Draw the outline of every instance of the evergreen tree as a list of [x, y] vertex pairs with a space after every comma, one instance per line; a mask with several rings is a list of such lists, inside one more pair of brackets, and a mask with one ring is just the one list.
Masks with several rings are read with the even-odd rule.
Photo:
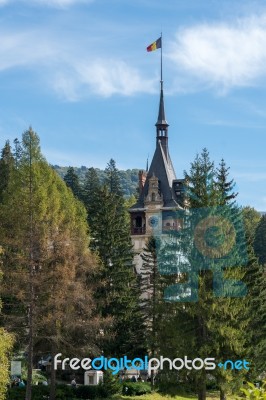
[[266, 217], [262, 216], [256, 228], [253, 247], [250, 250], [250, 257], [253, 256], [253, 268], [247, 276], [247, 284], [249, 288], [249, 294], [252, 318], [250, 322], [249, 330], [251, 334], [250, 337], [250, 352], [249, 356], [253, 363], [257, 376], [264, 372], [266, 367], [266, 301], [265, 276], [266, 254], [265, 250], [266, 244]]
[[74, 168], [73, 167], [69, 167], [65, 176], [64, 175], [64, 180], [66, 184], [72, 191], [75, 197], [81, 200], [82, 198], [81, 189], [78, 176], [75, 172]]
[[113, 324], [104, 334], [102, 346], [106, 355], [121, 356], [125, 354], [130, 355], [145, 354], [145, 347], [142, 340], [143, 323], [139, 305], [139, 284], [133, 270], [133, 255], [127, 211], [120, 186], [120, 182], [115, 163], [112, 159], [106, 169], [106, 178], [104, 187], [100, 185], [95, 169], [88, 170], [84, 187], [84, 201], [88, 214], [88, 219], [91, 235], [90, 247], [97, 253], [102, 264], [102, 272], [101, 279], [104, 283], [103, 287], [98, 289], [97, 302], [103, 317], [113, 319]]
[[113, 327], [105, 333], [105, 338], [110, 337], [110, 340], [103, 343], [103, 346], [105, 354], [115, 356], [143, 354], [145, 350], [142, 341], [142, 323], [139, 305], [139, 294], [137, 282], [133, 270], [133, 254], [127, 221], [125, 217], [127, 211], [124, 206], [124, 202], [123, 198], [109, 191], [105, 185], [98, 193], [97, 207], [95, 207], [95, 218], [90, 226], [93, 239], [91, 243], [93, 249], [97, 252], [102, 263], [103, 270], [102, 277], [105, 286], [99, 290], [98, 297], [98, 301], [103, 317], [113, 317]]
[[22, 147], [20, 141], [16, 138], [14, 141], [14, 148], [13, 155], [15, 162], [15, 166], [18, 167], [18, 164], [21, 158], [22, 154]]
[[191, 164], [191, 167], [189, 173], [185, 171], [184, 173], [187, 184], [186, 185], [186, 195], [189, 202], [189, 208], [195, 208], [212, 206], [217, 204], [217, 192], [215, 186], [215, 179], [214, 181], [215, 174], [214, 163], [210, 159], [208, 150], [205, 147], [202, 151], [201, 155], [197, 155], [195, 159]]
[[15, 165], [14, 160], [12, 153], [11, 147], [9, 143], [9, 141], [8, 140], [5, 144], [4, 148], [2, 149], [0, 163], [0, 202], [2, 202], [4, 192], [7, 187], [11, 172]]
[[[86, 174], [85, 179], [83, 191], [83, 201], [87, 211], [88, 216], [87, 217], [88, 223], [92, 233], [94, 232], [98, 225], [97, 218], [98, 211], [99, 207], [99, 194], [101, 186], [96, 170], [93, 168], [89, 168]], [[91, 249], [94, 245], [94, 239], [92, 236]]]
[[230, 167], [226, 167], [226, 163], [225, 163], [224, 159], [222, 159], [218, 169], [216, 170], [216, 174], [217, 178], [216, 183], [219, 194], [220, 192], [221, 199], [221, 203], [222, 205], [230, 203], [235, 199], [238, 193], [234, 193], [233, 190], [235, 186], [234, 180], [233, 179], [229, 181], [228, 182], [228, 178]]
[[261, 265], [266, 265], [266, 215], [263, 215], [260, 220], [257, 226], [255, 234], [254, 243], [254, 249], [255, 253]]
[[257, 227], [261, 219], [261, 217], [260, 213], [255, 210], [254, 208], [247, 206], [242, 209], [242, 214], [245, 228], [246, 238], [247, 242], [251, 244], [253, 247], [255, 235]]
[[[164, 291], [166, 287], [173, 283], [173, 278], [168, 276], [162, 275], [159, 266], [161, 260], [162, 244], [159, 237], [151, 236], [148, 241], [141, 255], [143, 262], [141, 272], [141, 308], [145, 323], [145, 336], [146, 338], [148, 351], [151, 358], [158, 357], [162, 354], [162, 341], [165, 337], [165, 324], [169, 315], [169, 303], [166, 303], [164, 299]], [[154, 385], [154, 372], [152, 369], [151, 374], [151, 380], [152, 388]]]
[[118, 169], [116, 168], [116, 164], [114, 160], [112, 159], [111, 158], [105, 170], [105, 179], [104, 183], [108, 188], [110, 192], [115, 194], [119, 196], [122, 196], [122, 191]]
[[[172, 294], [168, 292], [169, 301], [176, 296], [177, 301], [175, 316], [176, 322], [180, 320], [185, 325], [179, 324], [178, 330], [179, 334], [178, 339], [172, 339], [176, 342], [178, 355], [189, 355], [193, 358], [200, 357], [204, 359], [210, 354], [218, 360], [245, 355], [245, 346], [247, 342], [247, 336], [243, 334], [248, 324], [249, 319], [246, 311], [247, 307], [247, 298], [238, 297], [228, 291], [225, 279], [231, 279], [237, 281], [243, 280], [246, 271], [242, 267], [242, 257], [237, 248], [233, 246], [234, 241], [230, 237], [230, 226], [234, 226], [235, 232], [241, 231], [240, 210], [232, 204], [230, 198], [225, 199], [229, 204], [225, 206], [224, 189], [216, 185], [214, 163], [210, 161], [208, 150], [203, 149], [202, 153], [192, 162], [190, 172], [185, 174], [188, 187], [186, 195], [190, 208], [188, 213], [184, 213], [183, 220], [183, 228], [179, 234], [179, 244], [174, 250], [180, 253], [183, 261], [178, 263], [179, 271], [178, 275], [179, 289], [172, 287]], [[196, 371], [189, 373], [189, 378], [195, 382], [199, 400], [206, 400], [206, 370]], [[225, 393], [232, 378], [232, 372], [216, 369], [214, 373], [220, 389], [220, 400], [227, 398]], [[190, 348], [186, 348], [186, 337], [190, 337]], [[229, 259], [222, 256], [223, 252], [230, 255]], [[232, 249], [228, 254], [227, 244], [231, 250], [231, 239], [232, 241]], [[219, 254], [212, 253], [217, 247]], [[172, 324], [170, 318], [168, 326]], [[234, 378], [235, 384], [239, 380]], [[174, 330], [170, 327], [170, 333]]]

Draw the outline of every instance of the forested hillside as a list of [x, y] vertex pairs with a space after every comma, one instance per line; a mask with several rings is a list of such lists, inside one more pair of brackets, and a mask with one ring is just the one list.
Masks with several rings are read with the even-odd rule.
[[[128, 197], [132, 195], [132, 194], [136, 194], [136, 190], [138, 186], [138, 173], [139, 169], [129, 169], [127, 170], [119, 170], [119, 176], [122, 189], [125, 196]], [[82, 183], [84, 182], [86, 173], [88, 169], [85, 165], [80, 167], [74, 167], [75, 172], [78, 177], [80, 182]], [[69, 167], [64, 167], [56, 165], [52, 165], [52, 167], [63, 179], [66, 174]], [[95, 167], [100, 183], [103, 183], [105, 176], [105, 171]]]

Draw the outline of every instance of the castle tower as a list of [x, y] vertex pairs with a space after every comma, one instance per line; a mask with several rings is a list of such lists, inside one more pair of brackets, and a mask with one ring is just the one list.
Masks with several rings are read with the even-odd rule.
[[137, 203], [129, 209], [131, 217], [131, 236], [135, 254], [135, 263], [137, 272], [141, 273], [142, 260], [140, 255], [144, 248], [148, 239], [152, 235], [162, 235], [170, 230], [178, 230], [180, 227], [180, 221], [175, 218], [174, 211], [184, 208], [184, 179], [176, 179], [175, 173], [169, 153], [168, 142], [168, 129], [169, 125], [166, 120], [164, 102], [163, 82], [161, 79], [161, 85], [158, 118], [156, 124], [156, 147], [150, 167], [148, 171], [139, 171], [139, 197]]

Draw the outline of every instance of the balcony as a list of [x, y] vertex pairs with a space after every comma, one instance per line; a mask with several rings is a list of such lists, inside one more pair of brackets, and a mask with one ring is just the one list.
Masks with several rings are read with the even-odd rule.
[[144, 235], [146, 232], [146, 228], [144, 227], [132, 227], [131, 230], [131, 234], [134, 235]]

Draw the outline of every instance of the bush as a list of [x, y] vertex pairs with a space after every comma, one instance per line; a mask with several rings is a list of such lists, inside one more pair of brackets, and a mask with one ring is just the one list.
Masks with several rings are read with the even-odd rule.
[[[74, 398], [74, 394], [75, 390], [71, 387], [66, 385], [58, 385], [56, 388], [56, 399], [59, 400], [71, 400]], [[47, 395], [47, 399], [49, 395], [50, 387], [48, 386], [39, 385], [37, 386], [32, 386], [32, 399], [35, 400], [44, 400]], [[15, 388], [10, 388], [8, 391], [7, 400], [24, 400], [25, 398], [26, 388], [25, 388], [13, 387]]]
[[133, 396], [137, 396], [149, 393], [151, 393], [151, 387], [149, 383], [145, 382], [124, 382], [123, 384], [123, 388], [122, 393], [126, 395]]
[[254, 400], [265, 400], [266, 398], [266, 381], [260, 388], [256, 387], [253, 383], [247, 382], [248, 388], [244, 388], [240, 389], [243, 394], [245, 399]]
[[23, 388], [16, 387], [8, 389], [7, 396], [7, 400], [23, 400], [25, 399], [26, 389], [27, 388]]
[[75, 396], [80, 399], [95, 399], [101, 397], [101, 389], [100, 385], [96, 386], [87, 386], [83, 385], [77, 387], [74, 392], [75, 392]]

